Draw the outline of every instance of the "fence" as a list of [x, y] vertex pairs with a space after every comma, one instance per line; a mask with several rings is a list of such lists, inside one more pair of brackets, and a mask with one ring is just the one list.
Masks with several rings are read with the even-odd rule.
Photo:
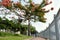
[[60, 40], [60, 8], [57, 14], [54, 18], [53, 22], [50, 24], [48, 28], [39, 34], [41, 38], [42, 37], [47, 38], [50, 40]]

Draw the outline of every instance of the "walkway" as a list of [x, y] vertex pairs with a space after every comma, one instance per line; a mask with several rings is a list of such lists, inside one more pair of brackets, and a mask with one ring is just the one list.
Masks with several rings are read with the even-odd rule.
[[29, 40], [46, 40], [46, 39], [38, 37], [35, 37], [31, 39], [26, 39]]

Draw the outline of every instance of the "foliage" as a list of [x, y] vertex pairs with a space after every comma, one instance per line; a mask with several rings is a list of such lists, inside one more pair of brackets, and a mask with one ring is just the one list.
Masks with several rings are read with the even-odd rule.
[[0, 37], [3, 36], [1, 37], [8, 36], [13, 36], [14, 34], [4, 32], [0, 32]]
[[2, 24], [0, 24], [0, 29], [5, 29], [6, 27], [6, 25]]
[[21, 24], [15, 23], [13, 21], [9, 20], [8, 19], [4, 20], [0, 18], [1, 19], [0, 22], [0, 29], [7, 29], [5, 30], [10, 29], [12, 31], [19, 31], [17, 30], [15, 29], [20, 29], [21, 28]]
[[35, 27], [30, 26], [32, 27], [30, 27], [31, 33], [31, 34], [35, 34], [36, 32], [36, 31]]
[[21, 34], [25, 34], [26, 36], [27, 32], [27, 27], [29, 26], [25, 25], [22, 25], [21, 30]]
[[[33, 2], [31, 1], [33, 0], [28, 0], [28, 2], [25, 1], [27, 0], [24, 0], [23, 1], [27, 3], [27, 4], [23, 6], [21, 2], [22, 1], [22, 0], [20, 0], [20, 2], [18, 2], [14, 3], [13, 1], [9, 0], [2, 0], [2, 5], [6, 7], [6, 8], [10, 10], [10, 9], [13, 10], [19, 9], [20, 10], [25, 10], [25, 13], [27, 14], [24, 15], [26, 20], [33, 19], [36, 21], [38, 19], [40, 22], [46, 22], [46, 18], [44, 17], [45, 13], [49, 12], [49, 10], [45, 10], [45, 8], [44, 7], [52, 3], [52, 2], [51, 0], [48, 4], [48, 0], [44, 0], [40, 3], [42, 4], [36, 4]], [[50, 9], [53, 10], [53, 8]], [[33, 18], [31, 17], [34, 16]], [[12, 6], [12, 4], [13, 4], [13, 5]], [[29, 4], [29, 5], [28, 6], [28, 4]], [[37, 18], [37, 17], [38, 17], [39, 18]]]
[[[5, 19], [7, 20], [2, 20], [0, 17], [0, 29], [4, 29], [8, 30], [9, 28], [10, 31], [14, 31], [15, 32], [20, 31], [22, 33], [20, 34], [25, 34], [26, 35], [28, 27], [28, 25], [23, 25], [19, 23], [15, 23], [11, 20]], [[35, 28], [33, 26], [29, 26], [31, 27], [31, 32], [35, 31]]]
[[[45, 13], [49, 12], [49, 10], [45, 10], [45, 8], [44, 7], [52, 3], [52, 0], [49, 4], [47, 0], [43, 0], [41, 4], [36, 4], [33, 2], [31, 1], [33, 0], [29, 0], [27, 3], [27, 5], [23, 6], [22, 4], [21, 6], [23, 11], [24, 9], [26, 13], [25, 16], [26, 20], [33, 19], [36, 21], [38, 19], [40, 22], [46, 22], [46, 18], [44, 18]], [[33, 18], [30, 16], [35, 16]], [[29, 6], [28, 4], [29, 2]], [[18, 6], [18, 8], [19, 8], [19, 7]], [[39, 18], [37, 18], [37, 17], [38, 17]]]

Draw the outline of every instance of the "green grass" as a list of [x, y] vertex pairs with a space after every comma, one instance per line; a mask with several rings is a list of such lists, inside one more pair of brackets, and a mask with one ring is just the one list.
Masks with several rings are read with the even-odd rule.
[[7, 36], [5, 37], [0, 37], [0, 40], [24, 40], [28, 38], [29, 38], [31, 37], [26, 37], [25, 35], [25, 37], [13, 36]]
[[[0, 32], [0, 40], [24, 40], [30, 38], [32, 37], [30, 36], [28, 36], [20, 34], [20, 35], [8, 33]], [[1, 35], [1, 33], [2, 33], [2, 34]]]

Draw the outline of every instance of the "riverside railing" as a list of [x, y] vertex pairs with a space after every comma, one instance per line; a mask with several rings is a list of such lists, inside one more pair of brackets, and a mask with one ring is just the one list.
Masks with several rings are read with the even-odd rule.
[[53, 21], [46, 30], [43, 31], [39, 34], [41, 38], [42, 37], [46, 38], [50, 40], [60, 40], [60, 8], [57, 14], [57, 15], [54, 16], [54, 20]]

